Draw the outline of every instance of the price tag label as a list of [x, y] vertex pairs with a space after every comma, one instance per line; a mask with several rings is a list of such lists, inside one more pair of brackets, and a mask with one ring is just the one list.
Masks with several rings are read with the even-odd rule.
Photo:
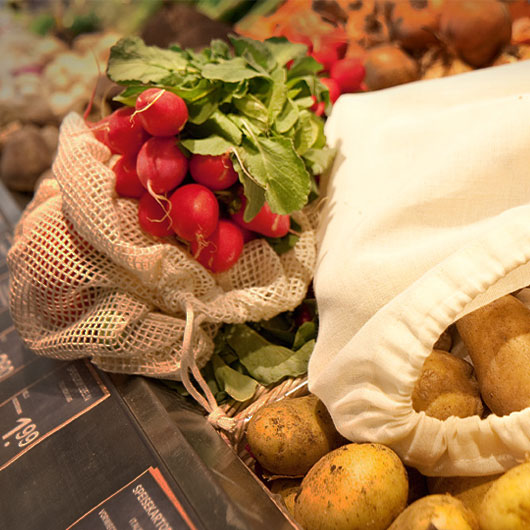
[[94, 530], [103, 529], [126, 530], [198, 530], [169, 486], [158, 468], [150, 467], [148, 470], [105, 500], [70, 526], [67, 530]]
[[57, 369], [47, 374], [23, 389], [0, 405], [0, 471], [9, 465], [37, 444], [98, 404], [111, 394], [101, 381], [95, 370], [88, 362], [80, 361], [61, 364]]

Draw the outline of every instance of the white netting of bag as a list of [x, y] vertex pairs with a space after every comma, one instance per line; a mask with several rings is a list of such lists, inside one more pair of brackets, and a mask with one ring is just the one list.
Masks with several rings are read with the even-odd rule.
[[222, 323], [240, 323], [270, 318], [283, 311], [292, 310], [303, 300], [313, 276], [316, 258], [315, 232], [318, 216], [314, 206], [292, 215], [301, 228], [300, 236], [294, 248], [279, 256], [264, 239], [255, 239], [247, 243], [239, 260], [229, 271], [214, 275], [203, 268], [174, 238], [156, 239], [144, 233], [137, 222], [137, 201], [118, 197], [114, 190], [114, 174], [111, 168], [111, 154], [107, 147], [96, 140], [79, 115], [72, 113], [62, 122], [58, 151], [53, 167], [54, 177], [42, 182], [16, 228], [14, 240], [8, 256], [10, 275], [10, 304], [13, 320], [26, 345], [39, 355], [60, 359], [91, 358], [92, 362], [105, 371], [178, 379], [186, 319], [186, 309], [190, 307], [200, 316], [191, 341], [196, 364], [202, 367], [213, 351], [213, 338]]

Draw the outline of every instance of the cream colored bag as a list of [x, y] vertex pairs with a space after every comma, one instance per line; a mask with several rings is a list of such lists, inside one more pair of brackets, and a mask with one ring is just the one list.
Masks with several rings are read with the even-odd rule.
[[428, 475], [483, 475], [502, 472], [530, 454], [530, 408], [503, 417], [434, 419], [412, 409], [411, 394], [422, 366], [441, 332], [460, 316], [500, 296], [530, 284], [530, 61], [429, 81], [423, 81], [372, 93], [341, 96], [325, 128], [329, 143], [340, 150], [328, 184], [328, 201], [322, 222], [314, 284], [320, 315], [320, 331], [309, 368], [309, 388], [325, 402], [340, 432], [350, 440], [379, 442], [390, 445], [406, 462]]
[[186, 329], [188, 343], [197, 364], [192, 369], [204, 364], [213, 351], [213, 337], [221, 324], [268, 319], [282, 311], [294, 309], [303, 299], [313, 275], [316, 253], [315, 233], [316, 215], [310, 211], [295, 213], [293, 217], [301, 227], [301, 235], [294, 248], [279, 257], [262, 238], [247, 243], [237, 264], [228, 271], [215, 275], [208, 272], [174, 239], [157, 240], [143, 233], [137, 221], [137, 201], [116, 197], [110, 151], [94, 137], [78, 114], [69, 114], [62, 124], [58, 152], [53, 168], [55, 177], [42, 182], [16, 229], [14, 243], [9, 253], [12, 316], [19, 333], [29, 347], [38, 354], [61, 359], [88, 357], [103, 370], [179, 379], [184, 338]]

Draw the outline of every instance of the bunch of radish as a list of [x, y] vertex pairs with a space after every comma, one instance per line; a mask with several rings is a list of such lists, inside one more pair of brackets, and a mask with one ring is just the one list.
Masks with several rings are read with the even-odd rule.
[[188, 120], [188, 109], [184, 100], [174, 93], [161, 88], [151, 88], [139, 94], [134, 107], [122, 107], [91, 127], [96, 137], [108, 146], [113, 153], [120, 155], [113, 167], [115, 178], [115, 191], [119, 196], [138, 200], [138, 223], [146, 233], [158, 238], [174, 237], [185, 244], [195, 259], [214, 274], [226, 271], [239, 259], [245, 242], [255, 237], [281, 238], [290, 231], [290, 215], [273, 214], [266, 202], [252, 221], [245, 221], [242, 216], [247, 202], [229, 153], [218, 155], [185, 154], [186, 150], [179, 145], [179, 135]]
[[[320, 81], [328, 88], [330, 101], [334, 103], [341, 94], [364, 91], [365, 68], [361, 57], [353, 56], [346, 57], [348, 46], [348, 36], [337, 28], [332, 32], [322, 34], [312, 39], [305, 35], [290, 34], [285, 36], [294, 42], [299, 42], [307, 46], [307, 54], [312, 57], [322, 65], [322, 69], [319, 74]], [[321, 117], [325, 111], [325, 104], [315, 100], [312, 110]]]

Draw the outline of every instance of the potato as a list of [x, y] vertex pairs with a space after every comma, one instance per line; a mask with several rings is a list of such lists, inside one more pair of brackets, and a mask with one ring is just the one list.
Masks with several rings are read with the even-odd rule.
[[439, 350], [450, 351], [453, 342], [451, 333], [449, 329], [444, 330], [436, 342], [433, 347], [434, 350]]
[[336, 430], [327, 410], [322, 402], [314, 394], [302, 397], [282, 400], [265, 406], [252, 416], [247, 427], [246, 437], [251, 450], [256, 459], [267, 471], [280, 475], [296, 476], [305, 474], [317, 460], [325, 454], [339, 446], [343, 439]]
[[461, 501], [449, 495], [440, 495], [428, 495], [416, 501], [407, 507], [397, 518], [387, 530], [479, 530], [478, 522], [473, 512], [465, 507]]
[[475, 68], [479, 68], [487, 65], [498, 55], [502, 48], [510, 43], [512, 26], [510, 14], [505, 4], [497, 0], [446, 0], [443, 5], [440, 20], [440, 34], [449, 46], [454, 49], [462, 59]]
[[497, 479], [491, 486], [485, 495], [480, 508], [479, 522], [481, 530], [528, 530], [530, 526], [530, 462], [525, 462], [510, 469]]
[[473, 372], [473, 368], [468, 362], [442, 350], [433, 350], [431, 354], [425, 361], [419, 377], [412, 394], [412, 403], [415, 411], [424, 411], [428, 415], [443, 420], [451, 416], [464, 417], [483, 413], [483, 407], [479, 392], [478, 384]]
[[429, 493], [434, 494], [449, 494], [463, 502], [464, 505], [471, 510], [478, 516], [480, 513], [480, 506], [485, 495], [495, 480], [501, 476], [499, 473], [494, 475], [471, 477], [462, 476], [444, 477], [428, 477], [427, 481]]
[[281, 479], [273, 480], [270, 487], [271, 493], [280, 495], [289, 513], [294, 516], [294, 508], [295, 498], [300, 489], [301, 479], [292, 479]]
[[492, 412], [498, 415], [508, 414], [513, 411], [518, 411], [530, 406], [530, 310], [519, 300], [511, 295], [506, 295], [464, 316], [456, 322], [457, 329], [474, 365], [483, 400]]
[[419, 66], [413, 59], [397, 46], [385, 44], [377, 46], [368, 50], [365, 57], [365, 82], [369, 90], [375, 90], [382, 89], [414, 81], [419, 78]]
[[311, 469], [302, 481], [301, 488], [295, 500], [295, 520], [306, 530], [385, 530], [406, 506], [408, 491], [408, 483], [406, 470], [399, 458], [393, 451], [384, 445], [372, 443], [349, 443], [323, 456]]

